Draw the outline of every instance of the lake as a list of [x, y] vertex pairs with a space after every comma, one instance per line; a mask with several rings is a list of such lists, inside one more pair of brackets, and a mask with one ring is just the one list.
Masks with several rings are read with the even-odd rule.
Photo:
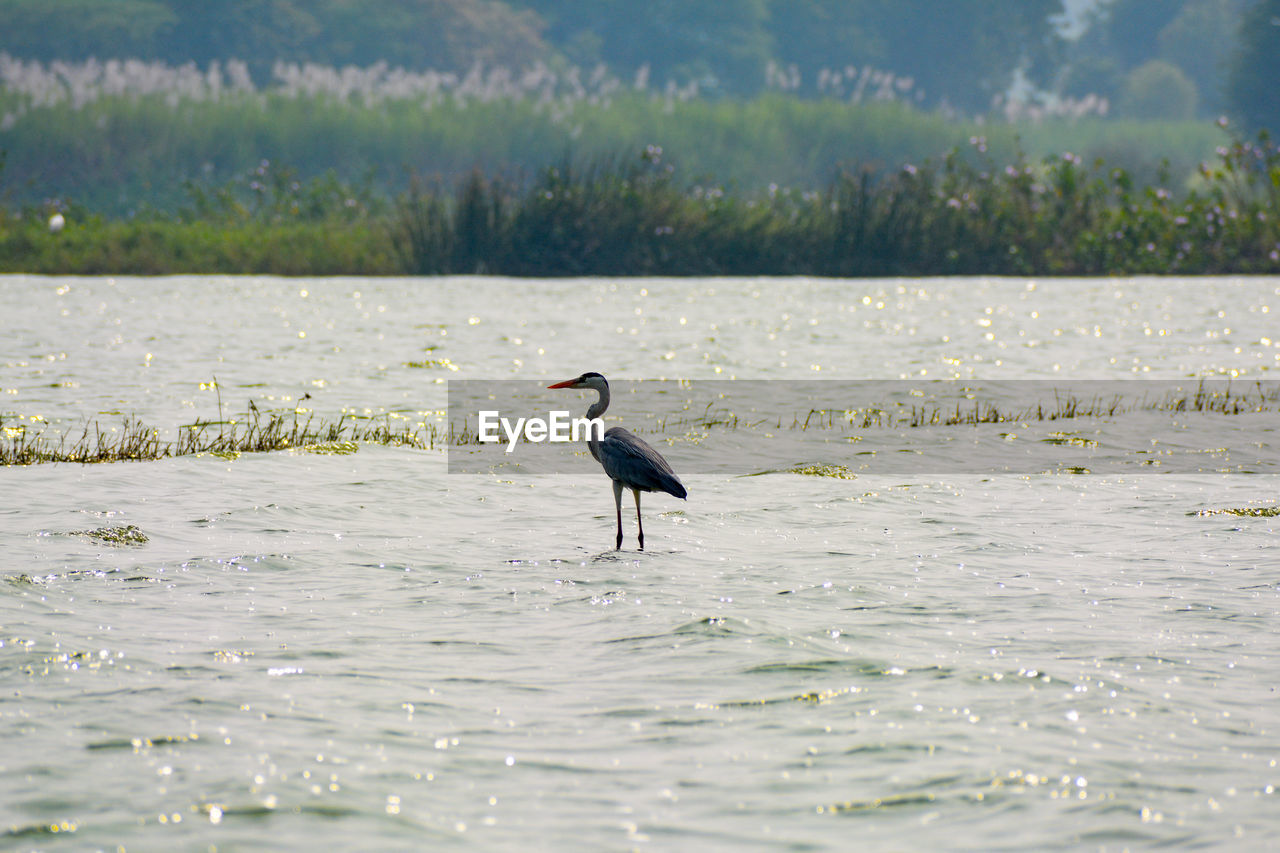
[[[592, 370], [619, 387], [607, 417], [653, 443], [682, 475], [689, 497], [645, 496], [646, 551], [637, 551], [630, 497], [623, 503], [624, 547], [615, 552], [613, 492], [598, 465], [580, 449], [559, 447], [552, 473], [467, 447], [425, 449], [379, 445], [0, 469], [0, 831], [4, 849], [372, 849], [721, 850], [1267, 848], [1280, 847], [1280, 561], [1276, 547], [1280, 461], [1280, 279], [498, 279], [54, 278], [1, 276], [0, 399], [4, 428], [67, 433], [137, 418], [169, 434], [184, 424], [257, 409], [445, 424], [452, 381], [522, 382], [531, 397], [582, 414], [594, 394], [538, 388]], [[977, 423], [905, 423], [911, 406], [948, 393], [1013, 414]], [[1187, 408], [1202, 383], [1247, 405], [1237, 413]], [[678, 389], [681, 417], [657, 418], [642, 389]], [[833, 402], [811, 406], [810, 393], [832, 389]]]

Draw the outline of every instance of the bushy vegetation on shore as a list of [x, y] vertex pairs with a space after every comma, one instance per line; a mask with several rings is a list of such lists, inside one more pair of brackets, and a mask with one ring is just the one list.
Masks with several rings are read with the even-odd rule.
[[907, 81], [863, 68], [817, 101], [774, 91], [747, 99], [698, 98], [696, 87], [652, 89], [643, 78], [626, 84], [604, 72], [476, 69], [464, 76], [379, 67], [339, 69], [277, 63], [272, 86], [258, 88], [242, 65], [199, 67], [127, 62], [39, 65], [0, 56], [0, 271], [91, 274], [136, 273], [412, 274], [485, 272], [514, 275], [771, 274], [777, 275], [1223, 273], [1277, 270], [1280, 158], [1269, 138], [1214, 148], [1223, 131], [1197, 123], [1114, 122], [1088, 112], [966, 120], [914, 108]]
[[990, 157], [981, 138], [972, 141], [973, 157], [954, 152], [938, 164], [909, 165], [884, 176], [866, 170], [845, 172], [823, 191], [771, 191], [761, 196], [733, 196], [713, 187], [680, 185], [652, 148], [638, 162], [549, 168], [523, 193], [476, 174], [461, 183], [452, 198], [418, 185], [402, 200], [396, 217], [396, 244], [409, 271], [420, 274], [487, 272], [527, 276], [653, 274], [850, 276], [968, 274], [1053, 275], [1280, 272], [1280, 150], [1264, 137], [1223, 147], [1218, 164], [1203, 167], [1197, 188], [1186, 194], [1136, 185], [1126, 172], [1067, 154], [1033, 163], [1021, 159], [1004, 165]]
[[352, 187], [331, 176], [306, 182], [268, 164], [213, 192], [192, 185], [190, 202], [181, 214], [112, 221], [68, 215], [71, 224], [54, 234], [39, 215], [0, 217], [0, 270], [47, 273], [142, 273], [199, 272], [360, 275], [478, 273], [530, 276], [621, 275], [816, 275], [839, 276], [974, 274], [1045, 275], [1280, 273], [1280, 149], [1265, 136], [1221, 147], [1217, 162], [1202, 166], [1190, 189], [1138, 184], [1125, 170], [1066, 154], [1037, 160], [997, 160], [982, 137], [936, 162], [911, 163], [893, 171], [848, 169], [821, 190], [726, 191], [720, 184], [684, 179], [653, 145], [637, 157], [563, 161], [526, 181], [475, 171], [453, 185], [416, 178], [393, 205], [367, 187]]

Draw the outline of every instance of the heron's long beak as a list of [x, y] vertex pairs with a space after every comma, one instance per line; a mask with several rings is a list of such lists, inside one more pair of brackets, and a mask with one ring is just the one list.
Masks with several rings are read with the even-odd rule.
[[555, 389], [572, 388], [577, 379], [567, 380], [547, 386], [550, 389]]

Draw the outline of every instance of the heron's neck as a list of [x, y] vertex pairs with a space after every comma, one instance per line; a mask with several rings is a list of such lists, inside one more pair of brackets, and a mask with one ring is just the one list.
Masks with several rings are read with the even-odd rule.
[[598, 389], [599, 397], [597, 401], [588, 408], [586, 415], [587, 419], [593, 419], [601, 416], [608, 407], [610, 402], [610, 394], [607, 386], [602, 388]]
[[[590, 420], [601, 416], [608, 406], [610, 401], [609, 388], [605, 387], [598, 389], [599, 399], [587, 409], [586, 418]], [[588, 448], [594, 458], [599, 462], [598, 440], [592, 437], [588, 439]], [[587, 430], [590, 437], [595, 435], [595, 430]]]

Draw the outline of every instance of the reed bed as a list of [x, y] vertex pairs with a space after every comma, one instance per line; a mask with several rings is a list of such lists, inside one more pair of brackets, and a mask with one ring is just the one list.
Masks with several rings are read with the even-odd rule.
[[251, 402], [243, 418], [224, 420], [200, 420], [179, 428], [172, 439], [134, 417], [126, 417], [120, 426], [104, 428], [98, 421], [86, 423], [80, 431], [50, 435], [47, 429], [32, 429], [25, 424], [0, 422], [0, 465], [12, 466], [63, 462], [87, 464], [129, 461], [143, 461], [206, 454], [229, 458], [248, 453], [294, 450], [320, 454], [342, 454], [355, 452], [361, 442], [432, 450], [448, 443], [448, 431], [425, 422], [394, 421], [389, 414], [373, 421], [343, 415], [333, 422], [297, 412], [265, 414]]
[[1022, 407], [1002, 407], [996, 403], [977, 399], [944, 403], [902, 403], [890, 406], [882, 404], [844, 409], [816, 408], [792, 416], [789, 422], [782, 418], [743, 417], [725, 408], [716, 408], [710, 403], [700, 416], [660, 418], [657, 422], [657, 432], [669, 434], [692, 430], [701, 431], [752, 429], [805, 431], [814, 430], [835, 431], [966, 426], [1019, 423], [1038, 423], [1080, 419], [1110, 419], [1141, 412], [1187, 413], [1232, 416], [1280, 411], [1280, 387], [1267, 387], [1260, 383], [1214, 390], [1202, 382], [1190, 393], [1170, 392], [1157, 397], [1131, 399], [1118, 395], [1083, 397], [1072, 394], [1055, 394], [1052, 403], [1042, 401]]
[[[102, 100], [123, 97], [138, 99], [159, 95], [173, 108], [184, 102], [212, 102], [244, 96], [279, 96], [290, 100], [321, 98], [370, 106], [395, 101], [413, 102], [428, 109], [449, 99], [464, 106], [501, 100], [529, 100], [549, 105], [560, 100], [565, 107], [602, 102], [623, 88], [648, 92], [678, 101], [698, 97], [698, 84], [651, 88], [647, 69], [628, 84], [602, 66], [589, 69], [571, 66], [556, 70], [539, 61], [520, 69], [477, 63], [463, 74], [429, 69], [414, 71], [380, 62], [364, 67], [275, 61], [266, 84], [256, 85], [246, 63], [235, 59], [222, 64], [216, 60], [203, 69], [191, 62], [176, 66], [162, 62], [125, 59], [41, 62], [16, 58], [0, 50], [0, 86], [13, 101], [14, 121], [21, 118], [25, 109], [64, 105], [77, 109]], [[877, 100], [897, 100], [903, 88], [893, 77], [867, 68], [855, 101], [870, 84], [870, 94]]]
[[[150, 460], [206, 454], [230, 458], [246, 453], [292, 450], [321, 454], [352, 454], [364, 443], [428, 450], [481, 444], [477, 431], [464, 424], [439, 425], [395, 419], [390, 414], [371, 420], [344, 415], [332, 422], [298, 412], [264, 413], [250, 402], [244, 417], [226, 420], [200, 420], [180, 428], [172, 440], [135, 418], [127, 417], [119, 428], [104, 428], [96, 421], [84, 425], [79, 433], [53, 434], [0, 419], [0, 465], [28, 465], [62, 462], [85, 464]], [[658, 418], [652, 430], [658, 434], [673, 435], [721, 430], [832, 431], [845, 435], [857, 430], [966, 426], [1092, 419], [1112, 419], [1139, 412], [1233, 416], [1280, 411], [1280, 390], [1259, 384], [1214, 390], [1201, 383], [1193, 393], [1169, 393], [1153, 398], [1055, 396], [1052, 404], [1041, 402], [1021, 408], [1002, 408], [995, 403], [976, 400], [952, 403], [880, 405], [846, 409], [811, 409], [786, 421], [781, 417], [744, 417], [709, 404], [700, 416]]]
[[249, 170], [262, 160], [292, 165], [306, 181], [332, 169], [349, 182], [375, 171], [380, 187], [391, 196], [403, 190], [405, 173], [414, 171], [452, 182], [473, 169], [530, 174], [570, 150], [586, 158], [655, 144], [679, 154], [682, 173], [749, 193], [768, 186], [819, 188], [844, 164], [863, 163], [885, 171], [942, 154], [973, 136], [983, 136], [998, 159], [1012, 161], [1021, 145], [1035, 157], [1070, 149], [1088, 161], [1101, 156], [1150, 183], [1165, 158], [1179, 180], [1190, 175], [1218, 141], [1211, 126], [1200, 123], [1134, 123], [1102, 119], [1102, 102], [1062, 103], [1049, 112], [1002, 103], [989, 117], [969, 118], [919, 109], [910, 80], [868, 67], [827, 70], [799, 96], [794, 70], [774, 70], [771, 86], [755, 97], [740, 99], [702, 97], [696, 85], [655, 85], [643, 71], [630, 81], [614, 77], [603, 69], [474, 67], [466, 73], [414, 72], [381, 65], [353, 69], [277, 63], [268, 82], [256, 86], [242, 63], [173, 66], [129, 60], [41, 65], [0, 55], [0, 127], [11, 170], [0, 191], [19, 203], [53, 205], [75, 203], [115, 218], [180, 207], [187, 183], [217, 184]]

